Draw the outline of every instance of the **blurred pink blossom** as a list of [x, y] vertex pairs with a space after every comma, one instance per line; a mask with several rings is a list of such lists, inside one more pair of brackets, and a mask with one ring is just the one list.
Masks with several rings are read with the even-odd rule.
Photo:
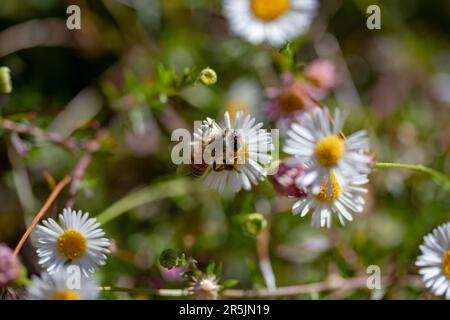
[[181, 282], [185, 279], [180, 275], [188, 270], [186, 267], [176, 267], [171, 269], [163, 268], [160, 269], [161, 274], [164, 280], [170, 282]]
[[304, 165], [300, 163], [294, 159], [285, 159], [279, 166], [278, 171], [273, 177], [273, 184], [276, 191], [281, 195], [290, 196], [298, 198], [303, 198], [307, 196], [305, 190], [299, 188], [295, 182], [297, 178], [303, 174], [305, 169]]
[[336, 84], [337, 79], [335, 65], [330, 60], [324, 59], [316, 59], [305, 67], [305, 76], [308, 82], [308, 86], [309, 92], [315, 99], [321, 99], [327, 96], [329, 92]]
[[266, 90], [266, 96], [268, 100], [265, 109], [266, 114], [269, 120], [273, 123], [275, 123], [282, 127], [286, 127], [296, 118], [315, 107], [314, 103], [311, 99], [308, 93], [307, 86], [304, 84], [295, 81], [294, 75], [289, 73], [282, 76], [282, 84], [278, 87], [271, 87]]
[[3, 244], [0, 244], [0, 287], [6, 286], [9, 283], [14, 281], [18, 277], [20, 268], [20, 264], [17, 258], [13, 255], [13, 251], [7, 246]]

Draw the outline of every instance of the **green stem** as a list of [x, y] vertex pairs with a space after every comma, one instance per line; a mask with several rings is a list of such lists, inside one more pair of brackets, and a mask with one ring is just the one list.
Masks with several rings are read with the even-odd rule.
[[423, 173], [431, 176], [435, 182], [445, 188], [445, 189], [450, 191], [450, 178], [446, 175], [440, 172], [422, 165], [413, 165], [397, 163], [376, 163], [374, 167], [381, 168], [397, 168], [406, 169], [414, 171]]
[[167, 198], [185, 195], [193, 191], [192, 186], [187, 179], [176, 179], [171, 181], [162, 182], [152, 186], [150, 186], [132, 193], [126, 196], [113, 204], [97, 216], [97, 220], [101, 223], [104, 224], [139, 206]]
[[161, 289], [139, 288], [135, 288], [113, 287], [102, 287], [100, 288], [102, 291], [111, 292], [123, 292], [131, 294], [143, 294], [160, 296], [173, 297], [182, 297], [190, 295], [186, 289]]

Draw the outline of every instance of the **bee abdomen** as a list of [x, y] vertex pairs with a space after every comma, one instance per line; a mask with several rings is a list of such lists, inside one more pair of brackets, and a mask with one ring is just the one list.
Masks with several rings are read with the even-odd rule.
[[194, 177], [199, 177], [203, 176], [207, 169], [208, 169], [209, 165], [207, 164], [197, 164], [199, 165], [194, 164], [192, 165], [191, 166], [191, 172]]

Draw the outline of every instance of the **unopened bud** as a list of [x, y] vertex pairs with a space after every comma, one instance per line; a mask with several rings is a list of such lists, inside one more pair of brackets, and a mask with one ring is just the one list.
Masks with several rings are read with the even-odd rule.
[[10, 69], [8, 67], [2, 66], [4, 67], [0, 67], [0, 93], [3, 93], [8, 94], [12, 92], [12, 85], [10, 73]]
[[177, 252], [175, 250], [171, 249], [165, 249], [161, 254], [159, 258], [160, 265], [165, 268], [170, 269], [171, 269], [177, 266], [178, 256]]
[[255, 213], [248, 215], [244, 224], [245, 231], [251, 235], [256, 237], [257, 236], [258, 236], [267, 225], [267, 221], [263, 215], [259, 213]]
[[217, 74], [213, 69], [209, 68], [205, 68], [205, 69], [201, 71], [199, 78], [202, 83], [207, 86], [211, 86], [217, 83], [218, 78]]

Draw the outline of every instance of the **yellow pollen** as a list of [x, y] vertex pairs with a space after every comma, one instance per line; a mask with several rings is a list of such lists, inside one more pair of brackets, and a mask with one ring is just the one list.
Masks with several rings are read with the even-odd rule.
[[336, 175], [331, 170], [330, 175], [331, 183], [328, 183], [328, 177], [324, 177], [321, 187], [320, 191], [315, 197], [316, 201], [322, 202], [329, 203], [337, 199], [341, 193], [341, 187], [337, 181]]
[[444, 254], [442, 265], [442, 267], [444, 274], [448, 277], [446, 278], [450, 279], [450, 250]]
[[251, 8], [254, 15], [260, 19], [266, 21], [271, 21], [276, 19], [280, 16], [284, 14], [289, 10], [291, 5], [290, 0], [251, 0]]
[[52, 295], [50, 299], [53, 300], [81, 300], [81, 299], [80, 295], [76, 292], [71, 290], [65, 290], [57, 292], [56, 292]]
[[57, 248], [59, 253], [64, 257], [71, 260], [77, 259], [85, 254], [87, 247], [87, 241], [85, 237], [81, 232], [74, 230], [66, 230], [58, 237], [57, 242]]
[[344, 142], [340, 137], [336, 136], [330, 136], [325, 138], [324, 138], [317, 143], [315, 150], [315, 155], [317, 160], [322, 166], [329, 167], [336, 165], [339, 160], [343, 157], [344, 153]]

